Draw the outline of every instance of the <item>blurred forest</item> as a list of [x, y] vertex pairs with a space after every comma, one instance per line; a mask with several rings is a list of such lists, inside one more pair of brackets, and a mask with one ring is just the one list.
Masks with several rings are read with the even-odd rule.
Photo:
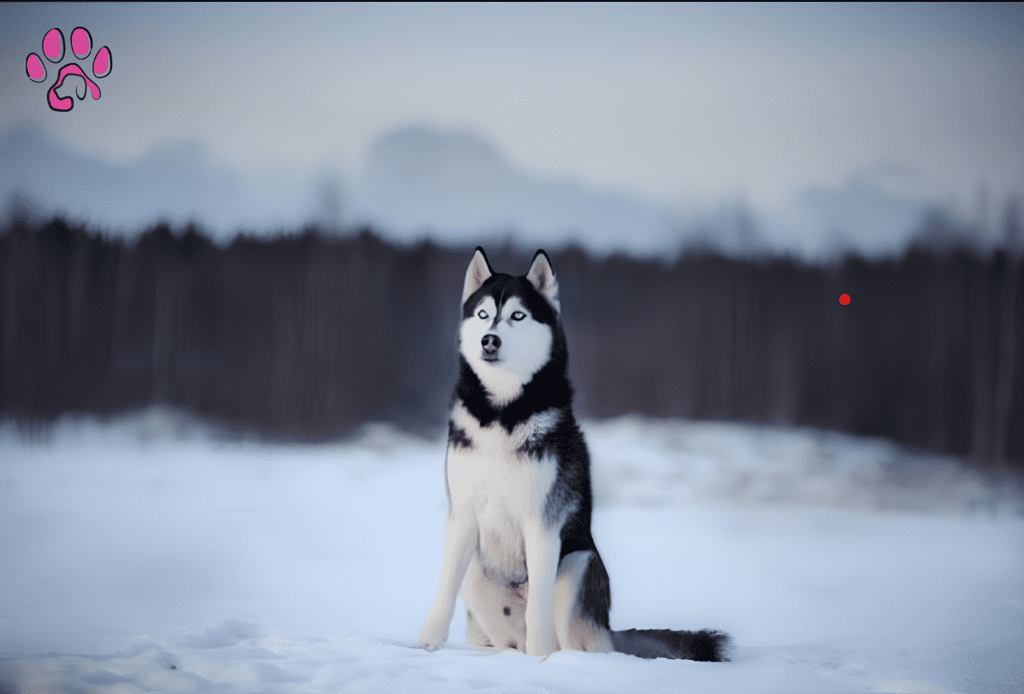
[[[57, 219], [44, 223], [12, 222], [0, 235], [0, 416], [20, 423], [51, 421], [65, 412], [107, 415], [157, 404], [189, 411], [237, 430], [271, 438], [314, 440], [343, 436], [365, 421], [389, 421], [408, 429], [440, 436], [457, 371], [456, 334], [461, 286], [472, 249], [448, 249], [427, 243], [408, 248], [389, 246], [368, 230], [338, 237], [307, 229], [303, 234], [273, 238], [237, 237], [229, 247], [216, 247], [194, 226], [178, 232], [158, 225], [128, 244]], [[732, 259], [707, 251], [690, 251], [669, 263], [614, 256], [598, 261], [576, 247], [551, 254], [558, 277], [578, 414], [595, 419], [636, 412], [647, 416], [796, 424], [886, 437], [917, 447], [959, 455], [981, 466], [1024, 465], [1024, 281], [1019, 250], [980, 254], [965, 247], [931, 251], [918, 245], [898, 260], [871, 262], [855, 257], [817, 268], [786, 258]], [[486, 249], [496, 270], [525, 274], [531, 256], [508, 246]], [[923, 237], [952, 237], [942, 217], [926, 220]], [[1004, 238], [1021, 239], [1020, 219], [1007, 215]], [[853, 297], [848, 307], [838, 303], [841, 292]]]

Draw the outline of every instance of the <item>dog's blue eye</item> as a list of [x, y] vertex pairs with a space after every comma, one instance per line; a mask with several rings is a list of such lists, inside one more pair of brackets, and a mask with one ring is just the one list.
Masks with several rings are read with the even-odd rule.
[[477, 314], [479, 318], [483, 319], [487, 319], [489, 317], [486, 311], [482, 310], [480, 310]]
[[511, 316], [512, 320], [518, 321], [523, 320], [526, 316], [526, 314], [520, 311], [516, 311]]

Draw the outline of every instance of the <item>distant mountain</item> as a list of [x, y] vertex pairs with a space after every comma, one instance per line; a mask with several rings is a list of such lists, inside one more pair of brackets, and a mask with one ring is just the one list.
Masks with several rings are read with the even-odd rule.
[[367, 223], [395, 242], [409, 242], [428, 235], [439, 242], [473, 245], [507, 239], [520, 246], [554, 248], [574, 241], [599, 254], [620, 250], [637, 255], [675, 255], [682, 247], [700, 246], [733, 255], [784, 252], [811, 259], [828, 258], [848, 249], [875, 256], [899, 254], [915, 234], [931, 245], [992, 245], [997, 231], [952, 222], [950, 238], [938, 238], [935, 224], [925, 225], [925, 214], [934, 210], [923, 197], [900, 191], [874, 174], [855, 176], [839, 187], [810, 187], [798, 192], [784, 209], [770, 213], [728, 200], [702, 210], [679, 210], [635, 194], [595, 188], [578, 179], [541, 177], [519, 169], [488, 141], [473, 132], [414, 125], [386, 132], [369, 146], [362, 172], [348, 180], [336, 173], [242, 172], [213, 161], [206, 145], [198, 140], [166, 144], [127, 164], [111, 162], [64, 147], [35, 124], [17, 124], [0, 131], [0, 214], [15, 208], [46, 215], [60, 213], [116, 233], [134, 233], [161, 219], [179, 226], [194, 219], [216, 238], [227, 239], [240, 229], [257, 233], [297, 230], [311, 220], [330, 230]]
[[919, 223], [927, 205], [926, 201], [886, 192], [862, 180], [852, 180], [842, 187], [831, 189], [819, 186], [807, 188], [794, 198], [795, 208], [806, 210], [817, 227], [817, 231], [832, 243], [841, 244], [856, 239], [855, 246], [863, 252], [871, 254], [878, 252], [898, 249], [908, 234]]
[[860, 172], [838, 187], [811, 186], [797, 192], [782, 211], [771, 214], [728, 200], [703, 210], [682, 211], [636, 195], [595, 189], [578, 180], [541, 178], [520, 171], [486, 140], [471, 132], [410, 126], [385, 133], [370, 146], [356, 197], [358, 214], [401, 237], [429, 234], [470, 243], [484, 235], [505, 234], [524, 245], [554, 245], [580, 238], [589, 249], [604, 252], [621, 249], [645, 255], [678, 251], [682, 247], [697, 245], [734, 255], [786, 252], [809, 258], [827, 258], [852, 249], [869, 256], [900, 254], [931, 208], [927, 198], [899, 189], [921, 176], [895, 163]]
[[519, 171], [485, 140], [468, 131], [445, 131], [417, 125], [386, 133], [369, 148], [357, 197], [362, 207], [359, 213], [401, 236], [415, 235], [431, 231], [443, 233], [444, 237], [469, 242], [483, 234], [507, 234], [519, 242], [554, 245], [578, 239], [594, 250], [607, 251], [618, 249], [652, 253], [678, 244], [680, 226], [666, 207], [627, 193], [596, 190], [577, 180], [539, 178]]
[[17, 124], [0, 133], [0, 203], [5, 213], [12, 207], [40, 215], [60, 213], [76, 220], [85, 221], [115, 233], [134, 233], [161, 219], [180, 225], [194, 219], [215, 237], [228, 237], [244, 223], [261, 227], [274, 213], [274, 203], [263, 196], [254, 194], [253, 185], [228, 167], [215, 165], [202, 141], [193, 140], [164, 145], [127, 164], [120, 164], [75, 151], [58, 143], [42, 129], [32, 124]]
[[0, 205], [18, 207], [44, 215], [59, 213], [128, 234], [161, 219], [180, 225], [194, 218], [216, 237], [226, 238], [242, 227], [258, 232], [297, 228], [311, 220], [331, 225], [368, 223], [396, 241], [407, 241], [429, 234], [439, 241], [475, 243], [478, 239], [508, 236], [519, 243], [555, 246], [575, 240], [598, 252], [617, 250], [652, 254], [680, 245], [679, 226], [665, 207], [629, 194], [595, 190], [578, 181], [537, 179], [516, 169], [490, 144], [472, 133], [439, 131], [423, 127], [404, 128], [385, 134], [370, 147], [361, 179], [341, 190], [338, 178], [243, 174], [213, 162], [205, 145], [197, 140], [166, 144], [127, 164], [109, 162], [62, 146], [37, 125], [19, 124], [0, 133]]

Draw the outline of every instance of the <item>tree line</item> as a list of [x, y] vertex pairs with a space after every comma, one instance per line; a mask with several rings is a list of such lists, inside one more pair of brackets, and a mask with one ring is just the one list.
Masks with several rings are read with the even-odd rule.
[[[261, 436], [313, 440], [343, 436], [366, 421], [388, 421], [426, 434], [442, 431], [457, 370], [456, 335], [462, 280], [473, 249], [446, 249], [426, 241], [412, 248], [387, 244], [369, 230], [331, 237], [310, 228], [299, 234], [272, 238], [239, 236], [227, 247], [216, 246], [195, 226], [176, 231], [159, 224], [129, 243], [55, 219], [37, 224], [14, 220], [0, 235], [0, 415], [18, 422], [47, 422], [65, 413], [113, 414], [154, 404], [176, 407]], [[670, 262], [621, 256], [596, 259], [577, 246], [550, 254], [559, 282], [578, 412], [586, 418], [607, 418], [630, 412], [657, 418], [716, 419], [803, 425], [885, 437], [916, 447], [964, 456], [986, 466], [1024, 460], [1024, 280], [1019, 253], [1004, 250], [981, 254], [964, 247], [939, 252], [914, 246], [900, 259], [869, 261], [852, 255], [827, 266], [811, 266], [786, 257], [741, 259], [693, 250]], [[508, 245], [486, 250], [497, 271], [524, 273], [532, 255]], [[1019, 220], [1008, 216], [1006, 238], [1020, 238]], [[842, 292], [853, 297], [848, 306], [838, 302]]]

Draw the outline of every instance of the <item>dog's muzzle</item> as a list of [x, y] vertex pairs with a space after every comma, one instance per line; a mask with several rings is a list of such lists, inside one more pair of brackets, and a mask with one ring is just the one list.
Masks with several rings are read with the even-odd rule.
[[497, 335], [491, 334], [487, 334], [483, 336], [481, 343], [483, 352], [483, 359], [486, 361], [496, 361], [498, 358], [498, 351], [501, 345], [501, 340]]

